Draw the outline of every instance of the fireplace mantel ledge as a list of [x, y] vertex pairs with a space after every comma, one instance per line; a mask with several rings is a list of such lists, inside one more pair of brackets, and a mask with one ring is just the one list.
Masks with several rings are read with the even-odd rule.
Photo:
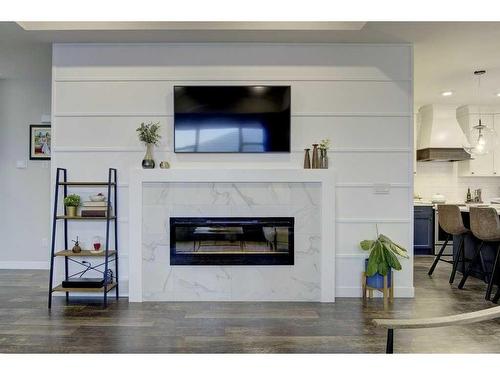
[[333, 184], [334, 171], [330, 169], [229, 169], [198, 169], [178, 168], [176, 169], [155, 169], [151, 170], [143, 169], [132, 169], [130, 175], [130, 183], [153, 182], [317, 182]]
[[130, 171], [129, 186], [129, 302], [143, 302], [142, 273], [142, 221], [143, 183], [167, 182], [224, 182], [231, 183], [246, 182], [317, 183], [321, 183], [321, 263], [320, 267], [321, 279], [321, 291], [320, 302], [335, 302], [335, 194], [334, 173], [333, 169], [186, 169], [158, 169], [148, 170], [135, 168]]

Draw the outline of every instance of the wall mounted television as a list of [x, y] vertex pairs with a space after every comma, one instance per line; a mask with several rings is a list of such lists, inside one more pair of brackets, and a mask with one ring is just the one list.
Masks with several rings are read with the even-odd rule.
[[247, 153], [290, 152], [290, 86], [174, 86], [174, 149], [176, 153]]

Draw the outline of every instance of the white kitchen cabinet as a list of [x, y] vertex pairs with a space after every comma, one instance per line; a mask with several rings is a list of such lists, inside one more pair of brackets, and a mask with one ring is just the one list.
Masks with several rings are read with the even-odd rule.
[[[494, 176], [498, 173], [500, 176], [500, 149], [485, 155], [473, 156], [474, 159], [458, 162], [458, 170], [459, 176], [466, 177], [483, 176]], [[478, 113], [469, 113], [468, 115], [459, 117], [456, 119], [460, 122], [464, 121], [468, 123], [469, 128], [471, 128], [478, 123], [479, 117]], [[491, 114], [482, 114], [481, 119], [483, 124], [489, 127], [495, 127], [495, 115]], [[498, 125], [500, 128], [500, 117], [498, 117]], [[495, 164], [497, 169], [495, 171]]]
[[414, 145], [413, 150], [413, 174], [416, 175], [417, 173], [417, 138], [419, 133], [420, 127], [420, 116], [418, 112], [417, 111], [414, 115], [413, 120], [413, 131], [414, 129], [413, 138]]
[[497, 144], [493, 153], [494, 159], [493, 161], [494, 165], [494, 170], [493, 174], [496, 176], [500, 176], [500, 139], [498, 139], [500, 136], [500, 114], [495, 113], [494, 118], [494, 128], [497, 134]]

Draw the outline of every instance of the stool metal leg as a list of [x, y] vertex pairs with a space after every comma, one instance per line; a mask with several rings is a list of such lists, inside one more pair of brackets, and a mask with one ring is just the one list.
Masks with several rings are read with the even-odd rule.
[[447, 236], [446, 240], [435, 258], [433, 263], [431, 267], [428, 272], [429, 277], [430, 276], [433, 274], [434, 270], [442, 255], [448, 243], [452, 236], [450, 235]]
[[393, 342], [394, 336], [393, 329], [389, 329], [388, 328], [387, 335], [386, 354], [393, 354]]
[[486, 300], [490, 300], [492, 290], [494, 282], [500, 256], [500, 243], [498, 247], [497, 246], [497, 251], [495, 261], [494, 263], [492, 272], [489, 278], [489, 281], [485, 297]]
[[497, 304], [500, 298], [500, 286], [497, 290], [497, 291], [495, 295], [491, 301], [492, 301], [492, 302]]
[[453, 262], [453, 266], [449, 281], [450, 284], [453, 284], [458, 266], [459, 263], [461, 258], [464, 259], [465, 257], [464, 253], [465, 243], [465, 235], [461, 235], [461, 238], [459, 243], [458, 250], [456, 257]]
[[463, 289], [464, 286], [466, 281], [472, 270], [474, 265], [475, 265], [477, 259], [478, 259], [481, 252], [481, 249], [484, 243], [485, 242], [481, 242], [480, 246], [477, 249], [465, 272], [464, 273], [462, 279], [459, 284], [458, 287], [459, 289]]
[[481, 269], [484, 281], [489, 284], [490, 277], [489, 276], [486, 270], [484, 259], [482, 255], [482, 253], [480, 253], [479, 257], [480, 261]]

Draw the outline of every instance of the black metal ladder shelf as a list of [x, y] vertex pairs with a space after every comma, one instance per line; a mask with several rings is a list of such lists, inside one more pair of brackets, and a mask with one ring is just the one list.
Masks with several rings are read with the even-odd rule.
[[[117, 170], [114, 168], [109, 168], [107, 182], [69, 182], [67, 179], [67, 169], [63, 168], [57, 168], [56, 176], [52, 228], [48, 306], [49, 310], [52, 305], [52, 297], [54, 292], [64, 292], [66, 296], [66, 303], [69, 303], [69, 297], [71, 292], [80, 293], [103, 293], [103, 305], [106, 309], [107, 303], [108, 293], [114, 289], [117, 301], [119, 297], [118, 254], [117, 195]], [[60, 191], [61, 187], [63, 199], [68, 196], [68, 188], [73, 187], [103, 187], [107, 188], [107, 204], [106, 217], [76, 217], [68, 216], [64, 205], [64, 215], [58, 215], [59, 200], [61, 196]], [[96, 254], [84, 249], [79, 253], [73, 253], [68, 246], [68, 220], [81, 220], [104, 221], [106, 224], [106, 230], [104, 252]], [[54, 270], [56, 257], [64, 257], [65, 281], [73, 276], [80, 275], [86, 270], [69, 275], [69, 262], [71, 262], [103, 274], [104, 284], [101, 288], [65, 288], [61, 284], [54, 287]], [[64, 250], [56, 251], [57, 235], [57, 224], [59, 220], [63, 220]], [[83, 257], [100, 257], [105, 258], [103, 262], [95, 266], [90, 266], [77, 259]], [[114, 226], [114, 249], [110, 249], [110, 227], [112, 223]], [[112, 262], [114, 265], [114, 273], [111, 280], [107, 279], [108, 271]], [[101, 271], [100, 267], [104, 267], [104, 271]]]

